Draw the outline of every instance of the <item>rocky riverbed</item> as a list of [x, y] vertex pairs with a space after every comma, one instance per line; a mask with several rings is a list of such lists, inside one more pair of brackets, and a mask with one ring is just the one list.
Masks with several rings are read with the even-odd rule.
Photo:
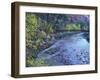
[[88, 64], [90, 63], [89, 54], [90, 54], [89, 49], [89, 42], [88, 38], [87, 38], [83, 36], [88, 34], [84, 32], [82, 32], [80, 33], [73, 34], [69, 36], [67, 35], [63, 38], [59, 40], [56, 41], [53, 45], [46, 49], [38, 53], [36, 60], [38, 61], [42, 59], [43, 59], [46, 65], [47, 64], [48, 66], [52, 66], [65, 65], [75, 65]]

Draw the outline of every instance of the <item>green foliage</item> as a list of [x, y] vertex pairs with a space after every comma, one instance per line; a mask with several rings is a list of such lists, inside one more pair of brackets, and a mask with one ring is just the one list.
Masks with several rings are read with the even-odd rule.
[[27, 13], [26, 16], [26, 47], [31, 48], [34, 50], [33, 56], [31, 55], [32, 56], [27, 56], [27, 61], [26, 62], [27, 66], [38, 66], [47, 65], [44, 63], [44, 59], [40, 59], [36, 61], [34, 57], [36, 55], [40, 48], [40, 45], [46, 37], [47, 36], [49, 36], [50, 39], [50, 34], [53, 32], [52, 25], [48, 23], [45, 21], [39, 21], [39, 19], [36, 15], [31, 13]]
[[33, 66], [35, 62], [34, 58], [32, 56], [28, 56], [28, 57], [26, 61], [27, 66]]
[[52, 33], [53, 31], [53, 25], [52, 24], [40, 19], [39, 20], [39, 27], [40, 25], [39, 29], [45, 32], [47, 35]]
[[36, 67], [37, 66], [48, 66], [47, 63], [46, 65], [43, 58], [40, 59], [35, 62]]
[[41, 31], [39, 37], [41, 38], [45, 38], [46, 36], [46, 32], [45, 31]]
[[45, 64], [44, 59], [35, 60], [32, 56], [29, 56], [26, 62], [27, 66], [47, 66], [49, 65]]
[[31, 47], [32, 47], [33, 41], [31, 40], [35, 37], [33, 36], [36, 36], [36, 32], [38, 28], [37, 23], [37, 18], [34, 14], [28, 13], [26, 15], [26, 46]]
[[[53, 32], [52, 25], [53, 24], [48, 23], [45, 21], [43, 21], [39, 20], [39, 19], [36, 15], [31, 13], [27, 13], [26, 16], [26, 46], [29, 47], [37, 49], [39, 45], [43, 40], [45, 38], [47, 37], [45, 36], [51, 36], [49, 35]], [[42, 24], [42, 28], [41, 26]]]
[[53, 24], [46, 24], [45, 31], [47, 34], [51, 34], [53, 32], [52, 25]]
[[67, 28], [65, 29], [70, 31], [73, 30], [81, 30], [80, 24], [67, 24], [65, 28]]

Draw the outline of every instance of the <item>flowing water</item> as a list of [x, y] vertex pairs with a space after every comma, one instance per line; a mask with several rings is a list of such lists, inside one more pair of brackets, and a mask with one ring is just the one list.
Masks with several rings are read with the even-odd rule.
[[38, 54], [37, 60], [44, 59], [46, 65], [47, 63], [49, 66], [60, 65], [76, 65], [85, 64], [89, 64], [89, 59], [90, 61], [89, 56], [89, 52], [90, 54], [89, 50], [89, 46], [90, 46], [88, 41], [84, 36], [85, 32], [81, 32], [80, 34], [79, 32], [75, 34], [71, 34], [69, 37], [69, 33], [68, 35], [67, 33], [65, 37], [61, 39], [56, 41], [53, 45], [46, 49], [42, 51]]

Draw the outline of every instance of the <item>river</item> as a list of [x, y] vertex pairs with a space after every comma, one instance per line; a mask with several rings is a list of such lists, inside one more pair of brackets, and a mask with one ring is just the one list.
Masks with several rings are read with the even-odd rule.
[[89, 64], [90, 62], [89, 55], [90, 51], [89, 53], [89, 47], [90, 45], [88, 41], [84, 36], [85, 32], [79, 32], [75, 34], [71, 34], [69, 37], [69, 33], [68, 35], [67, 33], [65, 37], [61, 39], [56, 41], [53, 45], [46, 49], [42, 51], [38, 54], [37, 60], [45, 59], [44, 60], [46, 65], [47, 64], [50, 66], [65, 65], [74, 65]]

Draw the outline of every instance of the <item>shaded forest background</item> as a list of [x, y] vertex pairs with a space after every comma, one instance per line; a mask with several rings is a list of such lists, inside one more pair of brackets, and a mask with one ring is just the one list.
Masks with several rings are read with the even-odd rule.
[[[26, 15], [26, 65], [27, 67], [34, 66], [40, 66], [44, 65], [49, 66], [45, 64], [43, 59], [38, 61], [36, 61], [37, 56], [39, 52], [45, 49], [50, 47], [52, 45], [58, 40], [64, 37], [66, 34], [67, 33], [80, 32], [78, 31], [83, 32], [81, 31], [89, 32], [89, 15], [81, 15], [65, 14], [57, 14], [41, 13], [31, 13], [27, 12]], [[85, 36], [87, 36], [86, 34]]]

